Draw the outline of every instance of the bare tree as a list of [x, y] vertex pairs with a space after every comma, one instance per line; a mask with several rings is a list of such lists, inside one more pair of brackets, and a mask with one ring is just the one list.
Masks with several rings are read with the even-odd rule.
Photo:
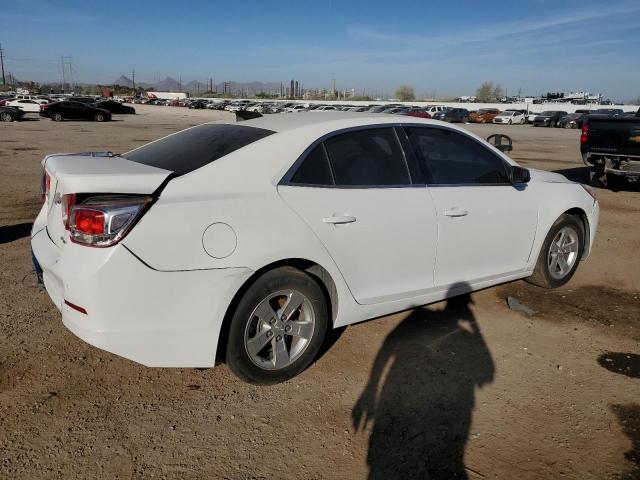
[[415, 100], [415, 95], [413, 87], [408, 85], [402, 85], [396, 90], [395, 94], [397, 98], [401, 101], [411, 101]]
[[494, 85], [493, 82], [484, 82], [476, 91], [476, 98], [478, 102], [485, 103], [493, 102], [501, 100], [504, 95], [504, 91], [501, 85], [498, 84]]

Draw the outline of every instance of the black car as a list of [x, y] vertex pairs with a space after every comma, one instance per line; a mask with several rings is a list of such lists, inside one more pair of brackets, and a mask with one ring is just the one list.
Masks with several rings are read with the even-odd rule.
[[87, 97], [77, 96], [75, 97], [70, 97], [65, 100], [69, 101], [78, 102], [88, 104], [95, 104], [96, 102], [97, 101], [95, 97]]
[[581, 113], [577, 110], [576, 112], [563, 116], [559, 121], [557, 125], [560, 128], [577, 129], [582, 128], [584, 120], [588, 117], [588, 113]]
[[73, 101], [63, 101], [41, 106], [40, 116], [50, 118], [55, 121], [61, 121], [67, 119], [77, 119], [92, 120], [100, 122], [111, 120], [111, 114], [108, 110], [97, 108], [87, 104]]
[[195, 102], [191, 102], [188, 107], [190, 109], [204, 109], [207, 107], [207, 103], [203, 101], [193, 101]]
[[134, 114], [136, 113], [134, 108], [129, 106], [124, 105], [118, 102], [112, 101], [100, 101], [95, 104], [95, 107], [106, 110], [113, 114]]
[[431, 117], [434, 119], [444, 121], [451, 123], [460, 122], [467, 123], [469, 118], [469, 110], [462, 108], [453, 108], [445, 110], [436, 113]]
[[18, 108], [5, 106], [0, 106], [0, 121], [7, 122], [20, 120], [24, 114], [24, 112]]
[[560, 121], [560, 119], [569, 114], [565, 111], [545, 111], [536, 116], [533, 122], [533, 126], [555, 127]]

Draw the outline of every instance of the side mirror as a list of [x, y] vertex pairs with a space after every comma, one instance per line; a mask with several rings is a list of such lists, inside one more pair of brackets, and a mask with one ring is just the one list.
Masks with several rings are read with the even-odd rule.
[[520, 184], [527, 183], [531, 180], [530, 172], [528, 169], [518, 166], [512, 166], [510, 178], [512, 184]]

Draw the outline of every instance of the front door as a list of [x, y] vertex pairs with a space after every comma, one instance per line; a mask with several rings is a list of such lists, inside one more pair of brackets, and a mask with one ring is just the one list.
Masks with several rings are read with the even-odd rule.
[[509, 179], [510, 165], [502, 158], [470, 136], [450, 129], [417, 127], [407, 129], [410, 140], [426, 172], [429, 193], [433, 200], [437, 214], [439, 235], [435, 273], [435, 285], [444, 287], [459, 282], [469, 282], [498, 277], [523, 270], [527, 265], [536, 232], [538, 213], [537, 204], [526, 185], [512, 185]]

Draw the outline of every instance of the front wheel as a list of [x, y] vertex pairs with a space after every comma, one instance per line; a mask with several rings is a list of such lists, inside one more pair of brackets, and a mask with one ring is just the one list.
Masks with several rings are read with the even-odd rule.
[[512, 125], [513, 121], [510, 119], [508, 123], [510, 125]]
[[94, 117], [94, 120], [97, 122], [101, 122], [105, 121], [105, 116], [101, 113], [96, 113]]
[[567, 283], [573, 277], [584, 249], [584, 232], [581, 223], [574, 215], [563, 214], [551, 227], [543, 244], [533, 274], [525, 280], [535, 285], [547, 288], [557, 288]]
[[250, 383], [263, 385], [283, 382], [299, 374], [313, 362], [321, 348], [328, 326], [328, 309], [326, 299], [320, 286], [309, 276], [300, 270], [290, 267], [282, 267], [270, 271], [258, 278], [243, 295], [232, 317], [226, 350], [226, 360], [229, 367], [238, 377]]
[[550, 128], [554, 128], [556, 126], [556, 122], [552, 120], [551, 122], [550, 120], [549, 126]]

